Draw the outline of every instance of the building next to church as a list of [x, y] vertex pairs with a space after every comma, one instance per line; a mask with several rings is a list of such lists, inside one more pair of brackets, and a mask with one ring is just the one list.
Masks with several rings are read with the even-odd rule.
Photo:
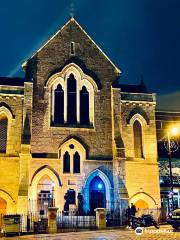
[[[179, 129], [180, 131], [180, 112], [164, 111], [156, 111], [156, 123], [158, 146], [159, 166], [160, 178], [161, 200], [163, 209], [167, 212], [171, 209], [171, 204], [170, 197], [171, 199], [170, 191], [172, 191], [171, 186], [170, 174], [170, 170], [167, 147], [167, 136], [169, 129], [170, 128], [175, 127]], [[180, 208], [180, 135], [179, 133], [175, 136], [171, 136], [171, 157], [173, 188], [174, 195], [173, 196], [173, 200], [174, 208]]]
[[[85, 212], [93, 212], [95, 208], [102, 207], [112, 210], [118, 208], [125, 209], [128, 203], [134, 203], [137, 207], [143, 209], [160, 207], [160, 193], [159, 174], [157, 158], [157, 147], [155, 113], [156, 101], [155, 94], [148, 93], [143, 83], [136, 86], [120, 85], [121, 72], [87, 34], [73, 17], [65, 25], [30, 58], [22, 66], [25, 72], [25, 78], [0, 78], [0, 213], [26, 213], [32, 211], [39, 211], [43, 205], [45, 208], [54, 197], [56, 206], [61, 210], [78, 207], [78, 196], [83, 196], [83, 208]], [[66, 202], [66, 195], [71, 196], [69, 206]]]

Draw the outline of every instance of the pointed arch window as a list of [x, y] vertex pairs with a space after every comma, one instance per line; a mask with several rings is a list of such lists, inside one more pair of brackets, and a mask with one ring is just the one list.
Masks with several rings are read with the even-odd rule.
[[64, 122], [64, 92], [61, 85], [59, 84], [58, 83], [56, 90], [55, 88], [54, 99], [54, 123], [57, 124], [63, 124]]
[[85, 125], [89, 125], [89, 93], [86, 88], [87, 87], [83, 86], [81, 91], [80, 92], [80, 124]]
[[63, 157], [63, 173], [70, 173], [70, 156], [68, 152], [66, 152]]
[[77, 122], [77, 99], [76, 101], [77, 84], [76, 80], [73, 74], [70, 74], [69, 78], [67, 80], [67, 123], [70, 124], [76, 124]]
[[140, 122], [137, 120], [136, 119], [133, 125], [134, 141], [134, 154], [135, 158], [143, 158], [143, 151], [142, 136], [142, 128]]
[[6, 153], [7, 139], [7, 134], [8, 124], [8, 120], [6, 116], [5, 115], [1, 115], [3, 116], [0, 116], [0, 153]]
[[73, 157], [73, 173], [80, 173], [80, 156], [78, 152], [76, 152]]
[[[48, 89], [46, 93], [46, 97], [50, 100], [48, 107], [48, 111], [50, 119], [50, 126], [54, 127], [58, 126], [59, 127], [63, 125], [66, 127], [75, 127], [92, 128], [94, 125], [94, 110], [95, 106], [94, 102], [95, 98], [95, 94], [98, 90], [98, 87], [93, 78], [84, 73], [76, 64], [72, 63], [68, 65], [70, 66], [65, 66], [61, 72], [56, 73], [49, 78], [46, 85]], [[74, 51], [73, 44], [71, 44], [71, 50], [73, 55]]]

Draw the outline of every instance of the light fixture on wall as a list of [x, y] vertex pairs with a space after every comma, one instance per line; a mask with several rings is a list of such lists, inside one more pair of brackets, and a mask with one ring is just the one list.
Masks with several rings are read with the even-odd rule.
[[102, 187], [102, 184], [99, 183], [98, 185], [98, 189], [102, 189], [103, 185]]

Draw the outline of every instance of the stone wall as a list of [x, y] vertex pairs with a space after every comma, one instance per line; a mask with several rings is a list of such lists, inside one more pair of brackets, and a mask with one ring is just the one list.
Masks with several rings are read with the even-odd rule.
[[[31, 59], [29, 61], [27, 65], [27, 77], [33, 78], [34, 84], [32, 123], [32, 153], [39, 153], [45, 152], [52, 153], [57, 153], [59, 147], [64, 140], [70, 135], [77, 135], [89, 148], [89, 158], [100, 158], [104, 159], [108, 158], [112, 158], [112, 133], [111, 110], [111, 85], [117, 76], [117, 72], [115, 72], [115, 68], [83, 31], [79, 25], [73, 20], [72, 20], [49, 42]], [[75, 42], [75, 59], [81, 61], [83, 70], [89, 72], [85, 74], [93, 75], [93, 79], [99, 86], [100, 91], [95, 93], [95, 108], [94, 112], [95, 120], [95, 125], [94, 129], [80, 129], [56, 128], [54, 129], [48, 126], [49, 117], [47, 113], [48, 105], [48, 99], [44, 98], [46, 89], [44, 87], [50, 75], [61, 70], [64, 65], [71, 59], [70, 50], [70, 45], [71, 41]]]
[[[7, 114], [8, 119], [8, 123], [7, 144], [6, 153], [1, 153], [0, 156], [0, 195], [7, 203], [7, 211], [10, 213], [16, 213], [17, 209], [18, 194], [19, 188], [20, 164], [19, 153], [21, 150], [21, 143], [22, 121], [23, 117], [22, 113], [23, 105], [23, 95], [16, 95], [11, 93], [6, 95], [0, 93], [0, 101], [2, 113], [4, 111], [6, 115], [6, 109], [8, 109]], [[6, 90], [10, 88], [12, 93], [12, 87], [8, 87], [6, 85]]]
[[[157, 140], [156, 136], [155, 113], [155, 102], [141, 101], [136, 101], [132, 100], [129, 93], [129, 100], [121, 101], [121, 108], [122, 130], [122, 137], [125, 148], [125, 154], [126, 158], [125, 163], [125, 178], [126, 186], [128, 193], [129, 197], [129, 201], [135, 203], [138, 198], [143, 200], [148, 203], [150, 208], [155, 208], [160, 206], [160, 193], [159, 174], [157, 158]], [[142, 130], [143, 158], [134, 158], [134, 148], [133, 125], [133, 121], [137, 118], [141, 122]], [[134, 115], [130, 113], [134, 111]]]
[[[11, 155], [18, 155], [21, 145], [21, 141], [22, 121], [22, 117], [23, 99], [23, 95], [12, 95], [14, 94], [8, 95], [0, 94], [0, 102], [2, 106], [6, 106], [7, 105], [11, 111], [10, 117], [8, 123], [8, 128], [7, 145], [7, 149], [6, 154]], [[0, 156], [3, 156], [2, 153]]]

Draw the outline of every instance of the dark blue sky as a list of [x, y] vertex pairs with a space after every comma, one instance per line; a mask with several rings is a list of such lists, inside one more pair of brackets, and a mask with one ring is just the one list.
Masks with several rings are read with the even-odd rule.
[[[180, 11], [180, 0], [74, 0], [75, 10], [75, 16], [77, 20], [92, 38], [122, 71], [121, 83], [137, 83], [140, 79], [140, 74], [143, 74], [145, 82], [149, 90], [158, 93], [158, 107], [173, 110], [180, 110]], [[21, 63], [30, 56], [36, 50], [55, 32], [69, 19], [69, 11], [72, 0], [20, 0], [12, 1], [1, 1], [0, 14], [0, 76], [24, 76], [21, 70]]]

